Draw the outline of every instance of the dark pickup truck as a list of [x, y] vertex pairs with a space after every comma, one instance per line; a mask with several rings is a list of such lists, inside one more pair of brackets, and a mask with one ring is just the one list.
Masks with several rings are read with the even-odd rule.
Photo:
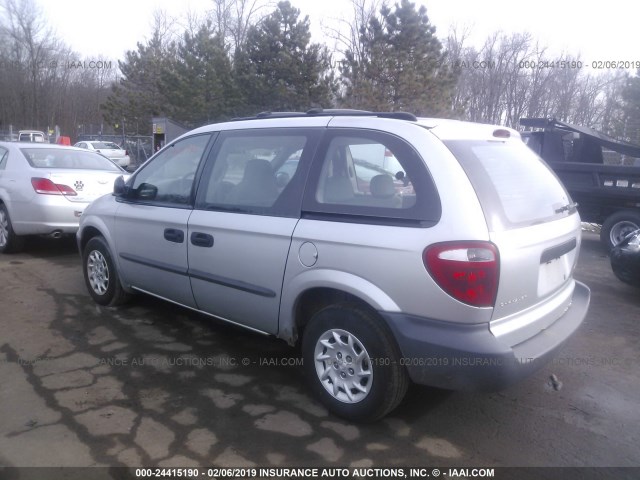
[[528, 146], [547, 162], [564, 184], [574, 201], [578, 203], [578, 209], [583, 221], [602, 225], [600, 236], [602, 243], [609, 249], [623, 240], [627, 235], [640, 227], [640, 146], [617, 140], [593, 129], [544, 118], [523, 118], [519, 120], [522, 127], [533, 128], [538, 130], [521, 132], [523, 139]]

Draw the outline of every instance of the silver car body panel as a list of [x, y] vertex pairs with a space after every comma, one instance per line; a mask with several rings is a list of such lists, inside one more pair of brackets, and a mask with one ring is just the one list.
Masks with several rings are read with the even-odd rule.
[[[283, 298], [281, 321], [281, 330], [290, 331], [296, 298], [306, 290], [324, 287], [345, 291], [365, 301], [379, 311], [402, 312], [418, 316], [428, 315], [432, 318], [468, 323], [485, 323], [491, 320], [491, 308], [476, 308], [466, 305], [443, 293], [424, 267], [421, 253], [429, 244], [446, 239], [447, 230], [445, 226], [437, 226], [430, 228], [418, 228], [344, 223], [302, 219], [296, 228], [286, 269], [285, 282], [287, 297]], [[298, 252], [306, 241], [317, 247], [317, 263], [310, 268], [301, 263]]]
[[191, 310], [211, 317], [252, 331], [259, 334], [267, 336], [271, 334], [270, 333], [257, 329], [251, 327], [243, 323], [238, 322], [222, 317], [214, 315], [206, 311], [185, 305], [174, 300], [170, 298], [164, 297], [137, 287], [131, 287], [131, 290], [149, 295], [160, 299], [179, 306], [187, 308]]
[[[490, 329], [497, 337], [502, 338], [511, 346], [544, 329], [560, 317], [569, 306], [574, 286], [573, 273], [577, 262], [580, 245], [581, 231], [580, 219], [577, 213], [562, 219], [530, 227], [499, 232], [492, 232], [491, 237], [500, 250], [501, 262], [500, 283]], [[561, 245], [568, 245], [565, 252], [544, 262], [543, 253]]]
[[[292, 218], [240, 214], [195, 210], [189, 220], [188, 235], [188, 253], [191, 284], [196, 303], [200, 310], [273, 334], [278, 333], [278, 319], [284, 272], [293, 233], [297, 220]], [[189, 240], [196, 232], [213, 236], [214, 245], [210, 248], [195, 245]]]
[[123, 202], [117, 204], [114, 226], [114, 237], [121, 277], [128, 284], [165, 298], [172, 298], [175, 302], [191, 307], [196, 307], [188, 275], [187, 244], [184, 238], [182, 242], [170, 241], [166, 239], [166, 230], [186, 231], [191, 209], [167, 208], [148, 205], [131, 204]]

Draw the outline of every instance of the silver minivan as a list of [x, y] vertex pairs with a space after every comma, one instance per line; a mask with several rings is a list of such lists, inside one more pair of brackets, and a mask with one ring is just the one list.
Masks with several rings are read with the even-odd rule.
[[187, 133], [158, 152], [127, 181], [116, 181], [113, 194], [98, 199], [84, 211], [77, 236], [89, 293], [100, 305], [118, 305], [134, 292], [150, 294], [204, 314], [301, 345], [305, 371], [312, 390], [331, 412], [354, 421], [372, 421], [385, 415], [401, 402], [410, 381], [455, 390], [497, 389], [526, 376], [545, 363], [577, 329], [588, 312], [589, 288], [573, 279], [581, 241], [580, 218], [569, 195], [545, 163], [524, 145], [516, 131], [502, 127], [445, 120], [417, 118], [411, 114], [315, 110], [305, 113], [274, 113], [203, 127]]

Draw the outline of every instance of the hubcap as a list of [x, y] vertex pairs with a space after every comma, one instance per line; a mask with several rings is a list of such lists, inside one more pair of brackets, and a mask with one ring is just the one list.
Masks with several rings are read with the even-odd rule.
[[615, 224], [612, 228], [610, 232], [610, 240], [612, 245], [614, 246], [620, 243], [629, 234], [633, 232], [640, 227], [630, 221], [622, 221]]
[[9, 232], [8, 218], [4, 211], [0, 209], [0, 247], [4, 247], [7, 244]]
[[319, 379], [326, 391], [336, 399], [345, 403], [357, 403], [365, 399], [371, 389], [373, 378], [373, 372], [370, 357], [362, 343], [353, 335], [345, 330], [337, 329], [331, 329], [322, 334], [317, 341], [314, 353], [316, 371]]
[[97, 295], [104, 295], [108, 289], [109, 283], [109, 272], [106, 260], [100, 251], [94, 250], [88, 255], [87, 266], [88, 277], [91, 288]]

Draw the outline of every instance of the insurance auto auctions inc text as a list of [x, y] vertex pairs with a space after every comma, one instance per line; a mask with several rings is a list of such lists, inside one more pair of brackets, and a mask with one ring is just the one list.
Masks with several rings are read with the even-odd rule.
[[[218, 479], [257, 478], [366, 478], [376, 479], [397, 478], [437, 478], [441, 477], [462, 478], [493, 478], [495, 474], [494, 468], [449, 468], [441, 470], [437, 468], [359, 468], [355, 467], [347, 468], [275, 468], [208, 468], [205, 477]], [[146, 469], [136, 469], [136, 477], [148, 476], [141, 473]]]

